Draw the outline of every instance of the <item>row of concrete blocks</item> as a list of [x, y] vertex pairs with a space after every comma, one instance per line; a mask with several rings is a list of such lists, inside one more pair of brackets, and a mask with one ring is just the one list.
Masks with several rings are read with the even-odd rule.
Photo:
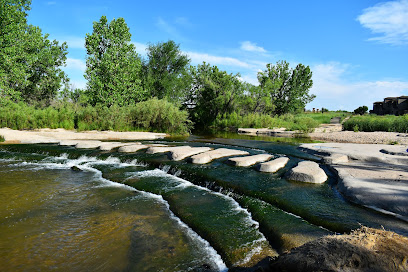
[[[285, 166], [290, 159], [286, 157], [281, 157], [271, 160], [274, 156], [267, 154], [261, 154], [249, 156], [248, 152], [240, 150], [224, 148], [212, 149], [208, 147], [174, 146], [170, 146], [159, 144], [124, 143], [116, 142], [86, 141], [78, 141], [71, 140], [67, 141], [62, 141], [58, 144], [73, 146], [77, 148], [98, 148], [104, 151], [109, 151], [118, 147], [118, 152], [131, 153], [146, 149], [146, 153], [150, 154], [161, 153], [168, 153], [170, 159], [174, 161], [180, 161], [185, 159], [194, 164], [205, 164], [217, 159], [224, 157], [237, 156], [241, 156], [228, 159], [227, 163], [235, 166], [246, 167], [252, 166], [258, 164], [257, 169], [262, 172], [274, 173]], [[290, 180], [313, 183], [322, 183], [327, 180], [327, 176], [317, 163], [310, 161], [303, 161], [293, 168], [286, 174], [286, 178]]]

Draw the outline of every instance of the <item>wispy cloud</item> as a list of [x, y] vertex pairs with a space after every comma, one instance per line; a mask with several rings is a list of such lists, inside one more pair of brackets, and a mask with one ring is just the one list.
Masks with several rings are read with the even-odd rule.
[[188, 28], [192, 28], [193, 26], [193, 25], [189, 20], [188, 18], [184, 17], [178, 17], [174, 20], [175, 24], [176, 24], [183, 27]]
[[85, 49], [85, 37], [69, 36], [65, 36], [67, 37], [57, 37], [57, 40], [61, 42], [67, 42], [69, 50], [70, 49]]
[[137, 42], [133, 42], [133, 41], [131, 42], [135, 45], [137, 53], [138, 53], [144, 56], [147, 54], [147, 45], [142, 43]]
[[360, 81], [354, 82], [350, 82], [346, 75], [354, 68], [350, 65], [334, 62], [329, 63], [319, 64], [312, 67], [313, 75], [312, 79], [314, 83], [310, 93], [316, 94], [316, 99], [307, 107], [314, 107], [319, 108], [324, 107], [333, 110], [343, 109], [351, 111], [360, 106], [365, 105], [372, 109], [372, 102], [381, 101], [388, 96], [399, 96], [404, 94], [408, 88], [408, 82], [397, 80]]
[[171, 24], [162, 18], [160, 16], [157, 20], [156, 26], [160, 29], [173, 37], [180, 39], [182, 38], [179, 32], [176, 27], [175, 27]]
[[79, 71], [82, 73], [84, 73], [86, 69], [86, 64], [82, 59], [68, 58], [67, 58], [66, 62], [67, 66], [64, 68], [67, 70], [74, 70]]
[[241, 47], [240, 48], [245, 51], [254, 52], [266, 53], [267, 51], [262, 47], [256, 45], [256, 44], [249, 41], [245, 41], [241, 43]]
[[185, 52], [191, 59], [192, 63], [195, 64], [199, 64], [203, 62], [204, 61], [213, 65], [219, 65], [232, 66], [237, 67], [250, 68], [250, 64], [246, 62], [240, 60], [236, 58], [221, 56], [217, 56], [204, 53], [190, 52]]
[[395, 45], [408, 44], [408, 0], [401, 0], [397, 1], [393, 1], [381, 3], [363, 10], [363, 12], [357, 19], [363, 26], [369, 29], [374, 33], [381, 35], [368, 40]]

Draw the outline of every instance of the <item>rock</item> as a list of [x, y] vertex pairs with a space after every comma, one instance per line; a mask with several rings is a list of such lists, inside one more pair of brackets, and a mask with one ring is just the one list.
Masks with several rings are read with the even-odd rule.
[[326, 174], [319, 166], [316, 162], [308, 161], [301, 161], [298, 165], [289, 171], [286, 177], [286, 179], [294, 181], [304, 182], [311, 183], [324, 183], [327, 179], [328, 178]]
[[72, 166], [71, 169], [73, 171], [80, 172], [84, 171], [83, 170], [76, 166]]
[[211, 162], [212, 160], [220, 158], [229, 156], [242, 155], [248, 155], [249, 153], [245, 151], [232, 149], [222, 148], [221, 148], [209, 151], [195, 155], [190, 158], [191, 162], [195, 164], [203, 164]]
[[163, 153], [168, 152], [174, 149], [175, 148], [185, 148], [185, 146], [176, 146], [178, 147], [170, 146], [151, 146], [147, 149], [146, 153], [149, 154]]
[[211, 148], [207, 147], [193, 147], [187, 146], [184, 148], [174, 149], [171, 151], [170, 152], [169, 156], [171, 160], [178, 161], [185, 159], [187, 157], [211, 150]]
[[345, 271], [356, 272], [363, 271], [367, 272], [372, 271], [408, 271], [408, 238], [392, 232], [363, 227], [347, 235], [339, 235], [327, 236], [305, 244], [303, 246], [293, 249], [291, 252], [282, 254], [270, 264], [269, 269], [264, 271], [297, 271], [301, 272], [318, 271]]
[[148, 145], [136, 144], [130, 144], [132, 145], [121, 146], [118, 150], [118, 152], [129, 153], [136, 152], [140, 150], [149, 148], [149, 146]]
[[81, 141], [77, 140], [61, 140], [59, 143], [59, 145], [64, 146], [74, 146], [76, 145]]
[[263, 172], [267, 172], [274, 173], [285, 166], [289, 160], [289, 158], [285, 157], [281, 157], [271, 161], [263, 163], [261, 163], [259, 167], [259, 171]]
[[347, 163], [349, 160], [347, 155], [339, 154], [332, 154], [328, 157], [325, 157], [324, 160], [325, 163], [328, 164], [334, 164], [343, 163]]
[[238, 166], [245, 167], [253, 165], [257, 163], [266, 161], [272, 158], [274, 156], [267, 154], [259, 154], [257, 155], [241, 157], [230, 158], [227, 162], [235, 166]]
[[109, 151], [115, 148], [128, 145], [135, 144], [133, 143], [129, 143], [113, 142], [103, 142], [99, 147], [99, 149], [105, 151]]
[[101, 141], [88, 141], [84, 140], [82, 141], [78, 141], [77, 145], [74, 147], [79, 148], [90, 149], [94, 148], [98, 148], [102, 143]]

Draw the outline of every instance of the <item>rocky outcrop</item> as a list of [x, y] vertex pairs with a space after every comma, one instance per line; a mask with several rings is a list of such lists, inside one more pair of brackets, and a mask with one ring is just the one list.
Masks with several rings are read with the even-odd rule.
[[230, 165], [245, 167], [253, 165], [260, 162], [264, 162], [272, 158], [274, 156], [267, 154], [259, 154], [257, 155], [240, 157], [236, 157], [228, 159], [227, 163], [232, 164]]
[[282, 157], [278, 158], [268, 162], [262, 163], [259, 165], [259, 169], [257, 169], [261, 172], [265, 172], [274, 173], [285, 166], [289, 160], [289, 158], [285, 157]]
[[323, 160], [326, 164], [330, 164], [347, 163], [349, 161], [348, 156], [343, 154], [332, 154], [329, 156], [324, 158]]
[[179, 148], [171, 150], [169, 155], [170, 159], [175, 161], [179, 161], [191, 156], [211, 150], [211, 148], [207, 147], [194, 147], [186, 146], [183, 148]]
[[293, 181], [312, 183], [324, 183], [327, 179], [328, 178], [326, 174], [319, 166], [316, 162], [308, 161], [301, 161], [298, 165], [290, 170], [286, 176], [286, 179]]
[[218, 148], [220, 149], [217, 149], [202, 153], [195, 155], [190, 158], [190, 161], [195, 164], [205, 164], [211, 162], [212, 160], [224, 157], [240, 155], [248, 155], [249, 153], [245, 151], [232, 149], [222, 148]]
[[318, 271], [323, 271], [378, 272], [382, 271], [393, 272], [408, 271], [408, 238], [389, 231], [379, 230], [364, 227], [355, 231], [348, 235], [341, 235], [327, 236], [305, 244], [303, 246], [293, 249], [291, 252], [281, 255], [262, 271], [297, 271], [301, 272]]

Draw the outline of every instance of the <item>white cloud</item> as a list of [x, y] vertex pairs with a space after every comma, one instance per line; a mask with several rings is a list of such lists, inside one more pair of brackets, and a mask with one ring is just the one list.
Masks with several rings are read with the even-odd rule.
[[380, 36], [369, 39], [378, 42], [396, 45], [408, 44], [408, 0], [400, 0], [398, 1], [393, 1], [381, 3], [363, 10], [363, 12], [357, 19], [363, 26], [369, 29], [376, 34], [380, 34]]
[[406, 94], [408, 87], [408, 82], [397, 80], [389, 80], [367, 81], [351, 82], [343, 78], [350, 68], [350, 65], [332, 62], [331, 63], [319, 64], [312, 67], [313, 75], [312, 79], [314, 83], [310, 93], [315, 94], [316, 96], [315, 100], [306, 107], [311, 108], [320, 108], [324, 107], [333, 110], [343, 109], [346, 110], [351, 111], [362, 105], [366, 105], [371, 110], [373, 102], [380, 101], [389, 96], [400, 96]]
[[142, 55], [146, 55], [147, 53], [147, 45], [142, 43], [136, 42], [131, 42], [135, 45], [137, 53], [138, 53]]
[[249, 41], [245, 41], [241, 43], [241, 47], [240, 48], [245, 51], [256, 52], [264, 53], [267, 51], [262, 47], [256, 45], [256, 44]]
[[85, 49], [85, 39], [84, 37], [68, 36], [66, 37], [58, 37], [57, 40], [61, 42], [62, 42], [66, 41], [69, 49], [73, 48], [78, 49]]
[[66, 62], [67, 66], [64, 68], [67, 70], [76, 70], [82, 72], [82, 73], [85, 72], [86, 68], [86, 63], [81, 59], [67, 58]]
[[248, 63], [235, 58], [211, 55], [203, 53], [191, 52], [183, 52], [187, 54], [190, 59], [191, 57], [192, 63], [199, 64], [203, 62], [204, 61], [212, 65], [219, 65], [232, 66], [237, 67], [250, 68], [250, 64], [248, 64]]

